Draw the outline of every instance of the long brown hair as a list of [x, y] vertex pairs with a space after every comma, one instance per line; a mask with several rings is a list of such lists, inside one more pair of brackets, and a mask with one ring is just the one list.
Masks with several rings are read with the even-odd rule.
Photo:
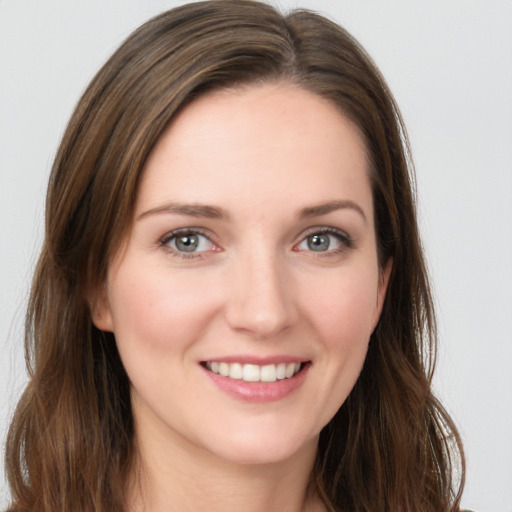
[[142, 168], [159, 137], [180, 109], [208, 90], [273, 81], [289, 82], [330, 100], [357, 124], [365, 139], [370, 161], [380, 265], [393, 258], [393, 269], [380, 322], [372, 336], [364, 368], [350, 396], [321, 434], [312, 483], [330, 510], [357, 511], [457, 511], [464, 477], [462, 449], [454, 424], [430, 390], [436, 350], [436, 329], [432, 301], [416, 220], [411, 163], [405, 129], [395, 103], [383, 79], [367, 54], [345, 30], [313, 12], [298, 10], [284, 16], [264, 3], [245, 0], [219, 0], [182, 6], [154, 18], [133, 33], [97, 74], [78, 104], [65, 133], [51, 173], [46, 206], [46, 236], [34, 279], [26, 322], [26, 355], [30, 381], [16, 409], [7, 440], [6, 465], [12, 496], [11, 512], [32, 511], [123, 512], [126, 481], [133, 467], [135, 447], [129, 381], [121, 363], [112, 334], [99, 331], [92, 323], [88, 302], [89, 293], [104, 282], [109, 262], [129, 229]]

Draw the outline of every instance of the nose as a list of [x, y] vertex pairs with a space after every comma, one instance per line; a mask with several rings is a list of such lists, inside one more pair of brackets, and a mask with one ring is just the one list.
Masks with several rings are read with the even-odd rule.
[[293, 282], [285, 262], [277, 255], [262, 250], [239, 258], [230, 273], [230, 282], [228, 288], [228, 298], [226, 304], [226, 319], [231, 328], [239, 332], [243, 332], [257, 339], [267, 339], [275, 336], [291, 327], [298, 320], [298, 313], [293, 294]]

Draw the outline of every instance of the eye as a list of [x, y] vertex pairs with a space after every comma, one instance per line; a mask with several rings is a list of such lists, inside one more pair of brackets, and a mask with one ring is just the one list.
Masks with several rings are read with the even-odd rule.
[[215, 248], [215, 244], [205, 235], [196, 231], [190, 230], [179, 230], [171, 233], [162, 239], [161, 244], [179, 253], [196, 253], [210, 251]]
[[342, 232], [331, 228], [332, 229], [323, 229], [311, 232], [296, 246], [298, 250], [302, 251], [323, 252], [331, 252], [335, 253], [350, 247], [352, 246], [352, 242], [349, 236]]

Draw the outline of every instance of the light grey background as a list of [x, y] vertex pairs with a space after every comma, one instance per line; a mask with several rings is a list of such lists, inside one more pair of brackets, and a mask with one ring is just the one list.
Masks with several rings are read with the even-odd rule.
[[[484, 512], [512, 512], [512, 0], [439, 0], [430, 2], [403, 0], [306, 0], [299, 2], [282, 0], [277, 4], [286, 8], [298, 5], [321, 11], [342, 24], [362, 42], [382, 70], [401, 107], [409, 131], [417, 169], [421, 223], [434, 284], [439, 316], [442, 348], [436, 381], [436, 389], [459, 426], [466, 446], [468, 476], [463, 505]], [[0, 0], [0, 433], [2, 440], [13, 406], [23, 386], [22, 321], [29, 282], [41, 240], [46, 182], [51, 162], [68, 118], [81, 92], [105, 59], [134, 28], [151, 16], [182, 2], [158, 0]], [[0, 504], [6, 502], [7, 488], [0, 479]]]

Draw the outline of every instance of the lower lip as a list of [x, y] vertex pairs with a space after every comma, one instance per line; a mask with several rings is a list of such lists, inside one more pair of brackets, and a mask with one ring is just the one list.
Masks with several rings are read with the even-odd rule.
[[290, 378], [274, 381], [276, 382], [246, 382], [242, 380], [233, 379], [214, 373], [203, 367], [200, 367], [219, 389], [235, 399], [247, 402], [256, 403], [274, 402], [282, 399], [293, 393], [304, 383], [310, 364], [306, 364], [297, 374]]

